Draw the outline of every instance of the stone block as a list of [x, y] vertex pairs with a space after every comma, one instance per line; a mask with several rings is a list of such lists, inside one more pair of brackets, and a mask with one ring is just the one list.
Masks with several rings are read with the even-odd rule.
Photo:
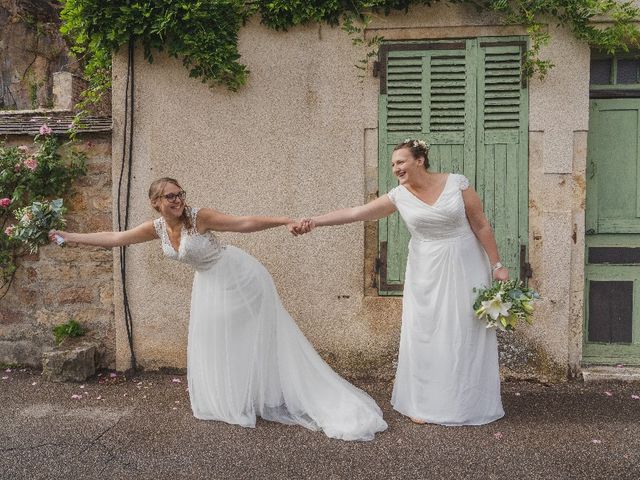
[[90, 287], [71, 287], [67, 288], [64, 288], [58, 291], [54, 296], [54, 301], [57, 301], [61, 305], [71, 303], [92, 303], [95, 296], [94, 290]]
[[90, 342], [85, 342], [67, 346], [61, 346], [49, 352], [45, 352], [42, 357], [43, 378], [48, 381], [55, 382], [61, 382], [70, 381], [81, 382], [95, 374], [96, 364], [96, 354], [99, 347], [96, 343]]
[[11, 365], [22, 365], [36, 368], [40, 368], [43, 348], [42, 342], [37, 339], [32, 341], [22, 340], [6, 340], [2, 339], [0, 342], [0, 364]]

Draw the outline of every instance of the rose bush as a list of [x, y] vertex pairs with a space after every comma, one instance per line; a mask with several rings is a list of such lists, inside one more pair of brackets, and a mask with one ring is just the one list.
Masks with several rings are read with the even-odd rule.
[[33, 146], [22, 145], [17, 147], [0, 144], [0, 223], [0, 294], [0, 298], [6, 294], [17, 269], [18, 259], [29, 252], [21, 242], [11, 237], [17, 222], [16, 213], [35, 202], [68, 197], [75, 179], [85, 174], [85, 157], [70, 144], [63, 146], [48, 125], [44, 124], [39, 128], [39, 134], [35, 136]]

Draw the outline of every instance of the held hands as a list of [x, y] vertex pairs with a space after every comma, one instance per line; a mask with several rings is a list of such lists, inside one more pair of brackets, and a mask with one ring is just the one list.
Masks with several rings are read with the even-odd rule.
[[315, 228], [315, 224], [312, 218], [304, 218], [295, 222], [288, 224], [287, 227], [290, 233], [296, 236], [302, 235], [309, 232]]

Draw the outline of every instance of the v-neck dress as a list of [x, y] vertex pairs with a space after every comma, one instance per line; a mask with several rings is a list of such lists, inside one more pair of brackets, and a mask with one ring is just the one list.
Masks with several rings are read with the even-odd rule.
[[397, 411], [411, 417], [433, 423], [445, 425], [482, 425], [500, 418], [504, 415], [501, 399], [496, 333], [476, 317], [472, 306], [475, 298], [474, 287], [488, 286], [491, 282], [490, 267], [487, 255], [472, 230], [466, 216], [462, 192], [469, 187], [468, 178], [458, 174], [449, 174], [440, 197], [430, 206], [401, 185], [391, 190], [387, 196], [395, 204], [411, 235], [404, 286], [402, 325], [398, 364], [391, 402]]
[[339, 376], [323, 361], [283, 307], [270, 274], [259, 261], [239, 248], [221, 243], [213, 232], [199, 233], [196, 227], [197, 209], [190, 210], [193, 229], [182, 228], [178, 250], [171, 245], [163, 217], [153, 221], [166, 257], [194, 266], [195, 270], [192, 290], [187, 353], [187, 373], [191, 406], [195, 417], [208, 420], [217, 420], [254, 428], [257, 415], [266, 420], [299, 425], [314, 430], [321, 430], [329, 437], [345, 440], [373, 440], [374, 434], [387, 428], [380, 409], [371, 397]]

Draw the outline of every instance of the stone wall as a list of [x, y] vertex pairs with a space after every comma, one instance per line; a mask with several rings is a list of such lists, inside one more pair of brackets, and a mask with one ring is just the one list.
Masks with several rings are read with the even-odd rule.
[[[37, 367], [41, 365], [42, 353], [52, 349], [55, 344], [51, 327], [74, 318], [88, 330], [87, 337], [101, 345], [99, 365], [105, 367], [114, 366], [115, 339], [113, 293], [113, 251], [99, 248], [63, 248], [50, 245], [42, 248], [39, 254], [27, 257], [22, 262], [8, 294], [0, 300], [0, 364], [19, 364]], [[111, 134], [105, 133], [80, 134], [78, 148], [87, 155], [87, 175], [77, 181], [74, 193], [67, 205], [70, 210], [67, 215], [68, 229], [72, 231], [87, 231], [110, 230], [112, 225], [111, 200]], [[33, 136], [15, 136], [6, 137], [6, 143], [10, 145], [30, 144]]]
[[53, 72], [64, 71], [79, 74], [80, 70], [74, 58], [70, 55], [68, 47], [59, 31], [60, 20], [59, 18], [60, 2], [37, 0], [0, 0], [0, 110], [19, 110], [51, 107], [53, 103]]

